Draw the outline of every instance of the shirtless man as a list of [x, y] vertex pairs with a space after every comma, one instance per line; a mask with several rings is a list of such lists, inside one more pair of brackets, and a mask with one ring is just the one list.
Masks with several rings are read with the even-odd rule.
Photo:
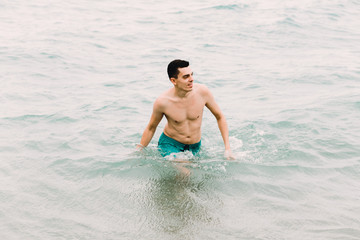
[[167, 71], [169, 78], [173, 85], [173, 87], [166, 91], [157, 98], [153, 106], [153, 111], [149, 122], [143, 133], [140, 143], [136, 146], [141, 149], [147, 146], [151, 140], [158, 126], [164, 115], [167, 119], [167, 123], [162, 134], [159, 139], [158, 147], [162, 155], [166, 156], [173, 153], [182, 152], [186, 150], [190, 151], [195, 155], [200, 150], [201, 142], [201, 127], [204, 105], [210, 110], [217, 120], [218, 125], [225, 147], [225, 152], [224, 156], [228, 159], [234, 159], [230, 149], [227, 123], [225, 117], [221, 111], [213, 96], [207, 87], [201, 84], [194, 83], [193, 72], [189, 66], [189, 62], [182, 60], [175, 60], [169, 63]]

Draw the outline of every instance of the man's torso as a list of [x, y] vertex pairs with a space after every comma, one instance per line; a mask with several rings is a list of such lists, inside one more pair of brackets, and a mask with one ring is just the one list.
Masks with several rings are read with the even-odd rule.
[[166, 135], [182, 143], [187, 144], [193, 144], [199, 142], [201, 138], [201, 125], [204, 107], [206, 103], [201, 89], [201, 85], [195, 83], [194, 88], [189, 96], [185, 98], [180, 98], [176, 97], [172, 94], [171, 90], [168, 91], [162, 96], [165, 103], [164, 106], [163, 113], [166, 117], [168, 122], [165, 127], [164, 132]]

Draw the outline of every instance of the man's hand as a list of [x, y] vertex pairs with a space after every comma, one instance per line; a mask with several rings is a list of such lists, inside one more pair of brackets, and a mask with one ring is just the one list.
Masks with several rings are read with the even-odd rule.
[[137, 144], [136, 146], [136, 150], [140, 151], [144, 149], [145, 147], [141, 144]]
[[231, 150], [229, 149], [227, 150], [225, 150], [224, 155], [224, 157], [228, 160], [235, 160], [235, 159], [234, 155], [233, 155]]

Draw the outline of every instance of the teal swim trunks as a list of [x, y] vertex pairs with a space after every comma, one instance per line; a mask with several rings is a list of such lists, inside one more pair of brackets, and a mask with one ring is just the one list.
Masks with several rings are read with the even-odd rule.
[[163, 157], [164, 157], [171, 154], [171, 153], [175, 153], [187, 151], [190, 151], [195, 155], [199, 152], [201, 144], [201, 139], [198, 143], [192, 144], [184, 144], [173, 139], [167, 136], [163, 133], [162, 133], [159, 139], [158, 146], [158, 148]]

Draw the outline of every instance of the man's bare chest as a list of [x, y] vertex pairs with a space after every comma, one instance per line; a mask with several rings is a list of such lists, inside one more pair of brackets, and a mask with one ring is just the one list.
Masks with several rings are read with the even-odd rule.
[[169, 105], [166, 110], [165, 114], [169, 121], [173, 121], [177, 123], [179, 123], [187, 121], [195, 121], [202, 118], [203, 111], [205, 104], [202, 100], [203, 99], [195, 99], [194, 101], [182, 102], [175, 102]]

